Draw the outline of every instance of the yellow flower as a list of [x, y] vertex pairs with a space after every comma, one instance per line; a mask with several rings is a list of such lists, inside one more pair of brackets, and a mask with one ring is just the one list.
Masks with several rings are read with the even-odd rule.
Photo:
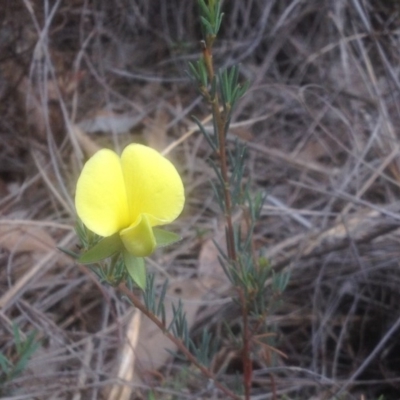
[[124, 251], [136, 257], [144, 257], [149, 255], [155, 250], [157, 243], [153, 227], [167, 224], [175, 220], [182, 211], [185, 199], [182, 181], [174, 165], [155, 150], [140, 144], [131, 144], [126, 147], [120, 157], [113, 151], [106, 149], [100, 150], [91, 158], [86, 163], [77, 182], [75, 202], [77, 213], [79, 217], [88, 229], [101, 236], [106, 237], [115, 236], [123, 245]]

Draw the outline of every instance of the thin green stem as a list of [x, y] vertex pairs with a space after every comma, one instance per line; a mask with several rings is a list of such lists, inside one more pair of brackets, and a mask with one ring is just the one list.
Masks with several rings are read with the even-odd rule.
[[120, 254], [114, 254], [111, 259], [111, 263], [107, 278], [107, 280], [112, 281], [113, 276], [114, 278], [114, 273], [117, 261], [118, 261], [119, 255]]
[[152, 321], [164, 334], [169, 340], [175, 344], [177, 348], [181, 351], [190, 362], [198, 368], [203, 375], [212, 381], [217, 388], [227, 396], [232, 399], [237, 400], [242, 400], [240, 396], [237, 395], [221, 384], [217, 381], [213, 373], [206, 368], [206, 367], [199, 363], [189, 350], [184, 344], [181, 339], [177, 338], [167, 331], [165, 324], [146, 308], [144, 304], [140, 301], [138, 297], [133, 294], [127, 287], [125, 283], [120, 283], [118, 286], [119, 291], [129, 298], [129, 299], [137, 309], [138, 309]]

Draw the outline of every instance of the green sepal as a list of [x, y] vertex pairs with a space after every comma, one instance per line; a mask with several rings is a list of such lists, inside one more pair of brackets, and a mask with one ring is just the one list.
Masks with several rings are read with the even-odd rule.
[[109, 257], [118, 252], [122, 251], [124, 247], [121, 239], [119, 233], [112, 235], [103, 239], [85, 253], [79, 257], [78, 262], [85, 264], [89, 264], [97, 262]]
[[172, 244], [177, 242], [177, 241], [181, 240], [181, 238], [178, 234], [161, 229], [157, 228], [153, 228], [153, 233], [156, 240], [156, 243], [157, 247], [164, 247]]
[[125, 266], [128, 273], [131, 278], [136, 284], [140, 289], [145, 290], [146, 286], [146, 275], [145, 262], [143, 257], [137, 257], [125, 250], [123, 254]]

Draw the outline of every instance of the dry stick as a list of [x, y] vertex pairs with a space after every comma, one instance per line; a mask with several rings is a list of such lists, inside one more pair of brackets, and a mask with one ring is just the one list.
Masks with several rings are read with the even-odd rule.
[[[226, 151], [226, 131], [227, 115], [222, 115], [219, 105], [219, 100], [217, 92], [212, 99], [210, 98], [212, 109], [212, 113], [215, 119], [217, 131], [219, 146], [218, 152], [223, 183], [225, 206], [225, 218], [227, 226], [226, 238], [228, 257], [234, 266], [238, 269], [237, 256], [235, 246], [233, 225], [232, 218], [232, 205], [228, 174], [228, 167]], [[242, 318], [243, 324], [243, 350], [242, 354], [243, 366], [243, 379], [245, 395], [245, 399], [249, 400], [250, 396], [252, 381], [252, 362], [250, 358], [250, 346], [251, 336], [248, 325], [248, 310], [246, 298], [241, 288], [237, 288], [238, 295], [241, 303]], [[206, 66], [210, 83], [214, 80], [214, 71], [212, 57], [212, 40], [207, 40], [206, 43], [202, 42], [202, 49], [204, 62]]]
[[[56, 257], [60, 257], [60, 253], [58, 249], [55, 249], [48, 253], [40, 260], [24, 275], [16, 281], [14, 285], [6, 292], [0, 297], [0, 309], [6, 309], [11, 301], [18, 295], [20, 295], [25, 290], [28, 285], [33, 283], [41, 277], [48, 269], [52, 267], [51, 261], [52, 263]], [[75, 232], [70, 232], [65, 235], [58, 245], [61, 247], [67, 247], [75, 236]]]
[[118, 289], [125, 295], [126, 295], [136, 308], [138, 309], [152, 321], [164, 334], [168, 339], [174, 343], [181, 352], [185, 355], [188, 360], [200, 370], [202, 374], [212, 381], [218, 389], [219, 389], [226, 395], [235, 400], [242, 400], [240, 396], [237, 395], [224, 386], [218, 382], [212, 372], [198, 362], [196, 358], [192, 355], [188, 349], [184, 344], [181, 339], [177, 338], [170, 333], [166, 328], [164, 323], [160, 320], [151, 312], [146, 308], [144, 304], [140, 301], [138, 297], [133, 294], [127, 287], [125, 283], [118, 284]]

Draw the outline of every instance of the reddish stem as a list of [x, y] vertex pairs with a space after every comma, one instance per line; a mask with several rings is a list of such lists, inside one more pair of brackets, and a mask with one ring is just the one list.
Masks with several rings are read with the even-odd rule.
[[[219, 146], [218, 152], [223, 183], [223, 187], [225, 204], [225, 218], [227, 227], [226, 240], [228, 257], [233, 267], [239, 268], [234, 239], [234, 232], [232, 218], [232, 203], [230, 189], [229, 185], [228, 168], [226, 145], [226, 115], [223, 115], [220, 109], [218, 94], [216, 93], [214, 98], [210, 100], [217, 130]], [[250, 396], [252, 381], [252, 362], [250, 356], [250, 340], [251, 342], [248, 320], [248, 311], [246, 298], [241, 287], [236, 287], [242, 307], [243, 335], [243, 344], [242, 359], [244, 371], [243, 379], [245, 392], [245, 399], [249, 400]], [[212, 58], [212, 49], [210, 43], [213, 42], [207, 39], [202, 48], [204, 61], [208, 73], [209, 81], [212, 82], [214, 78], [214, 72]]]

